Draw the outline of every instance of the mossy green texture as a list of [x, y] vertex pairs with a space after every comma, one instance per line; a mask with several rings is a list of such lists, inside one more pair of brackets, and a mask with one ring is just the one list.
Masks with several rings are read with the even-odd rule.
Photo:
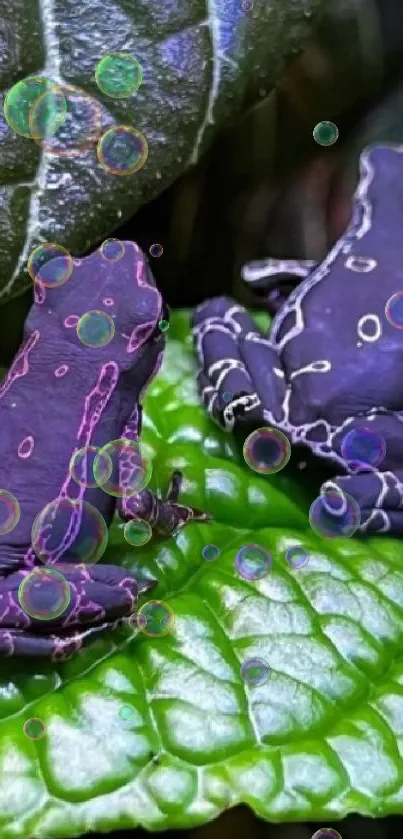
[[[223, 809], [244, 801], [262, 818], [276, 821], [340, 819], [350, 811], [377, 816], [403, 811], [403, 765], [401, 754], [403, 731], [403, 545], [391, 539], [321, 541], [308, 527], [308, 499], [301, 481], [281, 472], [268, 479], [249, 471], [234, 440], [209, 421], [196, 395], [195, 362], [186, 312], [172, 317], [164, 366], [147, 394], [143, 435], [145, 451], [154, 458], [153, 485], [163, 492], [173, 466], [184, 470], [183, 499], [209, 510], [215, 519], [211, 524], [191, 524], [171, 538], [153, 541], [139, 549], [126, 544], [119, 521], [113, 525], [105, 559], [159, 580], [151, 596], [166, 601], [175, 613], [175, 629], [164, 637], [150, 638], [126, 628], [112, 632], [63, 665], [55, 666], [2, 660], [0, 674], [0, 838], [63, 837], [141, 825], [152, 830], [199, 825], [216, 817]], [[237, 549], [247, 543], [259, 544], [274, 555], [272, 570], [265, 578], [253, 582], [241, 578], [233, 565]], [[246, 686], [239, 668], [250, 657], [264, 658], [271, 670], [265, 684]], [[285, 552], [292, 543], [302, 545], [310, 555], [306, 567], [294, 572], [285, 562]], [[34, 716], [46, 723], [45, 737], [32, 742], [23, 732], [24, 721]], [[210, 563], [203, 559], [202, 550], [208, 542], [220, 547], [220, 556]]]

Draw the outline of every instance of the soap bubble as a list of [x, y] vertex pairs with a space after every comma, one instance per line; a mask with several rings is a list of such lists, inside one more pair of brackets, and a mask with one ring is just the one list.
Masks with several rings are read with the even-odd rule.
[[[31, 76], [16, 83], [7, 93], [4, 104], [4, 114], [7, 122], [14, 132], [23, 137], [31, 139], [39, 139], [45, 135], [50, 136], [58, 130], [66, 118], [67, 108], [66, 100], [60, 86], [41, 76]], [[40, 103], [38, 115], [38, 124], [34, 126], [31, 125], [30, 115], [34, 106]]]
[[139, 547], [145, 545], [152, 537], [152, 528], [148, 521], [140, 519], [133, 519], [125, 523], [124, 530], [124, 537], [130, 545]]
[[65, 577], [58, 570], [48, 568], [36, 568], [23, 579], [18, 588], [18, 600], [22, 610], [28, 615], [36, 620], [51, 621], [61, 616], [68, 608], [71, 598], [71, 588]]
[[121, 52], [107, 54], [98, 62], [95, 72], [95, 81], [99, 88], [105, 95], [116, 98], [125, 98], [130, 96], [138, 90], [142, 82], [143, 76], [143, 70], [138, 60], [132, 54]]
[[24, 723], [23, 730], [25, 735], [31, 740], [35, 741], [43, 738], [46, 733], [46, 729], [43, 721], [38, 718], [33, 717], [29, 719]]
[[323, 121], [318, 123], [315, 127], [313, 131], [313, 135], [314, 139], [319, 145], [324, 146], [330, 146], [334, 144], [337, 140], [339, 136], [339, 132], [337, 126], [333, 122], [327, 121]]
[[[96, 482], [107, 494], [121, 498], [137, 494], [145, 488], [151, 479], [152, 471], [151, 463], [143, 459], [138, 442], [121, 438], [108, 443], [100, 449], [98, 454], [95, 458], [93, 470]], [[107, 463], [112, 462], [112, 473], [105, 480], [105, 456]]]
[[275, 474], [286, 466], [291, 456], [291, 446], [289, 441], [285, 434], [278, 430], [270, 427], [262, 427], [251, 433], [244, 442], [243, 451], [243, 455], [246, 463], [252, 470], [260, 474], [267, 475]]
[[212, 544], [208, 544], [203, 548], [202, 553], [203, 558], [207, 561], [213, 561], [218, 558], [220, 554], [220, 550], [217, 546]]
[[131, 126], [126, 126], [114, 126], [108, 129], [102, 136], [97, 145], [97, 154], [99, 162], [104, 169], [111, 174], [122, 175], [131, 175], [136, 173], [145, 165], [148, 155], [148, 145], [145, 136], [139, 131]]
[[[70, 476], [81, 486], [87, 488], [93, 488], [100, 486], [101, 474], [104, 482], [108, 481], [111, 476], [113, 467], [111, 459], [103, 453], [101, 455], [99, 447], [93, 446], [85, 446], [73, 453], [69, 465]], [[94, 476], [94, 460], [100, 453], [100, 460], [98, 463], [97, 482]]]
[[31, 251], [27, 263], [27, 270], [32, 280], [38, 281], [44, 286], [50, 288], [57, 288], [65, 284], [70, 277], [73, 271], [74, 265], [73, 259], [67, 249], [60, 245], [55, 243], [46, 242], [39, 245]]
[[21, 512], [19, 503], [16, 497], [10, 492], [0, 488], [0, 536], [10, 533], [17, 525], [20, 519]]
[[266, 576], [272, 568], [273, 558], [271, 554], [261, 547], [255, 544], [247, 544], [240, 548], [236, 555], [235, 562], [235, 567], [241, 577], [247, 580], [259, 580]]
[[244, 661], [241, 666], [241, 675], [244, 681], [250, 686], [259, 686], [265, 683], [269, 677], [270, 671], [269, 665], [262, 659], [257, 657], [255, 658], [251, 658]]
[[308, 552], [304, 550], [301, 546], [295, 545], [287, 549], [285, 556], [287, 562], [291, 568], [295, 569], [299, 569], [307, 565], [309, 561], [309, 556]]
[[161, 332], [166, 332], [169, 328], [169, 321], [164, 319], [161, 319], [158, 324], [158, 326]]
[[392, 326], [398, 329], [403, 329], [403, 291], [399, 291], [390, 297], [386, 303], [385, 308], [385, 314], [387, 319]]
[[344, 438], [341, 445], [341, 453], [343, 458], [349, 463], [359, 466], [369, 465], [373, 467], [379, 466], [384, 459], [386, 452], [386, 444], [384, 438], [375, 432], [371, 431], [367, 428], [357, 428], [349, 431]]
[[100, 559], [106, 548], [108, 537], [108, 529], [105, 521], [99, 510], [86, 501], [73, 500], [68, 498], [60, 498], [48, 503], [35, 519], [32, 527], [31, 538], [32, 546], [37, 556], [45, 563], [59, 560], [63, 555], [63, 560], [77, 564], [94, 564]]
[[106, 261], [111, 262], [115, 262], [119, 260], [124, 256], [125, 250], [125, 246], [123, 242], [115, 238], [111, 238], [104, 241], [100, 248], [101, 255]]
[[162, 256], [163, 252], [163, 247], [160, 243], [155, 243], [150, 246], [149, 251], [150, 255], [155, 258], [158, 258]]
[[141, 632], [149, 637], [162, 637], [172, 632], [175, 625], [175, 618], [174, 613], [170, 606], [162, 601], [150, 600], [141, 607], [138, 612], [138, 618], [137, 622]]
[[130, 719], [134, 714], [134, 710], [131, 706], [125, 705], [126, 706], [122, 706], [119, 710], [119, 716], [122, 720], [126, 721]]
[[31, 135], [37, 144], [49, 154], [58, 157], [71, 157], [76, 156], [93, 147], [100, 137], [102, 130], [102, 107], [100, 103], [86, 92], [74, 86], [61, 83], [58, 87], [64, 96], [66, 104], [66, 112], [63, 122], [57, 130], [45, 134], [43, 124], [43, 112], [46, 108], [47, 102], [43, 103], [42, 97], [36, 100], [30, 111], [29, 120]]
[[98, 310], [91, 310], [82, 315], [79, 319], [76, 327], [77, 335], [82, 344], [91, 348], [101, 348], [107, 346], [111, 341], [115, 334], [115, 327], [114, 322], [111, 316], [105, 312]]
[[336, 830], [332, 828], [321, 828], [313, 834], [312, 839], [342, 839], [341, 834]]
[[353, 535], [359, 527], [361, 515], [360, 508], [356, 500], [345, 492], [329, 489], [318, 497], [311, 505], [309, 513], [309, 519], [312, 530], [318, 535], [327, 538], [349, 537]]

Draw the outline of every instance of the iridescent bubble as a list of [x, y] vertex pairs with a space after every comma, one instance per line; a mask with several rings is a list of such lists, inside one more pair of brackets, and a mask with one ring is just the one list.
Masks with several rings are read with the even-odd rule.
[[82, 344], [91, 348], [101, 348], [107, 346], [112, 340], [115, 334], [115, 327], [113, 319], [110, 315], [105, 312], [98, 310], [92, 310], [87, 312], [80, 317], [76, 327], [77, 335]]
[[160, 243], [155, 243], [150, 246], [149, 251], [150, 255], [155, 258], [158, 258], [162, 256], [163, 252], [163, 247]]
[[269, 427], [262, 427], [251, 433], [244, 442], [243, 451], [243, 455], [246, 463], [252, 470], [260, 474], [269, 475], [276, 473], [285, 467], [289, 460], [291, 455], [291, 446], [287, 436], [277, 429]]
[[[102, 485], [101, 482], [106, 483], [111, 476], [113, 467], [110, 457], [100, 452], [99, 447], [93, 446], [86, 446], [73, 453], [69, 466], [70, 476], [81, 486], [87, 488], [94, 488]], [[95, 480], [94, 473], [94, 462], [99, 453], [100, 457], [97, 467], [97, 475], [98, 481]]]
[[336, 830], [332, 828], [321, 828], [313, 834], [312, 839], [342, 839], [341, 834]]
[[131, 54], [122, 52], [117, 52], [106, 55], [98, 62], [95, 72], [95, 81], [99, 88], [105, 95], [116, 98], [122, 98], [129, 97], [138, 90], [142, 82], [143, 76], [143, 71], [141, 66], [137, 59]]
[[327, 121], [320, 121], [314, 128], [313, 133], [313, 137], [316, 142], [322, 146], [330, 146], [334, 144], [337, 140], [339, 136], [339, 132], [337, 126], [333, 122]]
[[[65, 120], [67, 111], [67, 103], [60, 86], [41, 76], [32, 76], [17, 82], [7, 93], [4, 104], [4, 115], [9, 126], [19, 135], [30, 139], [38, 139], [43, 136], [43, 131], [49, 137], [58, 130]], [[32, 108], [37, 104], [42, 99], [40, 107], [40, 119], [33, 134], [30, 123], [30, 116]]]
[[138, 632], [142, 630], [146, 626], [147, 620], [146, 616], [142, 615], [138, 613], [133, 613], [129, 616], [128, 621], [129, 625], [134, 632]]
[[74, 500], [67, 498], [61, 498], [48, 503], [34, 520], [31, 535], [31, 544], [38, 558], [45, 563], [57, 561], [63, 556], [63, 560], [77, 564], [94, 564], [100, 559], [106, 548], [108, 537], [108, 529], [105, 521], [99, 510], [86, 501]]
[[131, 175], [136, 173], [145, 165], [148, 155], [148, 145], [145, 136], [139, 131], [131, 126], [113, 126], [105, 132], [99, 141], [97, 147], [97, 154], [99, 162], [104, 169], [111, 174], [122, 175]]
[[247, 544], [240, 548], [236, 555], [235, 562], [235, 567], [241, 577], [247, 580], [259, 580], [266, 576], [272, 568], [273, 558], [271, 554], [263, 548], [255, 544]]
[[52, 568], [36, 568], [23, 579], [19, 586], [17, 595], [20, 606], [24, 613], [37, 620], [48, 621], [54, 620], [66, 612], [71, 600], [71, 591], [69, 583], [61, 573]]
[[385, 306], [385, 314], [387, 319], [392, 326], [398, 329], [403, 329], [403, 291], [399, 291], [389, 298]]
[[169, 321], [164, 319], [161, 319], [158, 324], [158, 326], [161, 332], [166, 332], [169, 328]]
[[252, 0], [243, 0], [241, 7], [244, 12], [248, 12], [252, 10], [253, 8], [253, 4]]
[[119, 710], [119, 716], [122, 720], [126, 721], [133, 717], [134, 711], [134, 710], [131, 706], [125, 705], [126, 706], [122, 706]]
[[217, 546], [212, 544], [208, 544], [203, 548], [202, 553], [203, 558], [207, 561], [213, 561], [218, 558], [220, 554], [220, 550]]
[[50, 288], [57, 288], [65, 284], [70, 277], [72, 273], [74, 265], [73, 260], [67, 249], [60, 245], [55, 243], [46, 242], [39, 245], [30, 253], [27, 264], [27, 270], [32, 280], [38, 281], [44, 286]]
[[[170, 606], [162, 601], [150, 600], [141, 607], [138, 612], [138, 625], [142, 633], [150, 637], [162, 637], [172, 632], [175, 625], [175, 618], [174, 613]], [[139, 618], [142, 625], [140, 628]]]
[[152, 530], [151, 525], [147, 521], [140, 519], [133, 519], [125, 523], [124, 530], [124, 537], [129, 544], [137, 547], [145, 545], [152, 537]]
[[57, 87], [61, 90], [66, 102], [66, 112], [62, 125], [55, 131], [44, 135], [43, 122], [43, 112], [44, 106], [41, 98], [37, 99], [31, 108], [29, 116], [29, 123], [31, 134], [37, 144], [49, 154], [58, 157], [73, 157], [94, 146], [101, 136], [102, 128], [102, 106], [96, 99], [90, 96], [84, 91], [74, 86], [62, 83]]
[[266, 682], [270, 673], [270, 668], [266, 661], [258, 657], [251, 658], [244, 661], [241, 666], [241, 675], [244, 681], [250, 686], [260, 686]]
[[309, 561], [309, 556], [308, 552], [303, 549], [302, 546], [295, 545], [287, 549], [285, 556], [287, 562], [291, 568], [295, 569], [299, 569], [307, 565]]
[[43, 721], [38, 718], [33, 717], [29, 719], [24, 723], [23, 730], [25, 735], [31, 740], [35, 741], [43, 738], [46, 733], [46, 729]]
[[373, 467], [379, 466], [385, 457], [386, 451], [386, 444], [384, 438], [380, 435], [366, 428], [357, 428], [349, 431], [344, 438], [341, 445], [341, 453], [343, 458], [357, 466], [362, 466], [369, 465]]
[[359, 527], [361, 515], [360, 508], [356, 500], [346, 493], [329, 489], [318, 497], [311, 505], [309, 513], [309, 519], [312, 530], [318, 535], [327, 538], [350, 537]]
[[123, 242], [115, 238], [111, 238], [104, 241], [100, 249], [101, 254], [104, 259], [109, 262], [115, 262], [121, 259], [124, 255], [125, 251], [125, 247]]
[[[147, 485], [151, 479], [152, 471], [151, 463], [143, 459], [138, 442], [123, 438], [109, 442], [99, 450], [99, 454], [95, 458], [93, 470], [95, 481], [107, 494], [117, 497], [125, 497], [140, 493]], [[106, 481], [104, 471], [105, 457], [112, 462], [112, 473]]]
[[10, 492], [0, 488], [0, 536], [10, 533], [17, 525], [19, 521], [21, 513], [19, 502], [15, 496]]

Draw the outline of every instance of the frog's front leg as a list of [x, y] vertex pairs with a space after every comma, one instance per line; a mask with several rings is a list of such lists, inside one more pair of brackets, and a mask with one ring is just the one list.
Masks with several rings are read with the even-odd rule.
[[284, 303], [290, 293], [300, 282], [308, 277], [317, 266], [317, 262], [310, 260], [283, 260], [270, 258], [254, 261], [243, 266], [242, 275], [243, 280], [257, 296], [264, 299], [266, 307], [270, 313], [276, 313]]
[[198, 380], [203, 402], [208, 412], [216, 422], [230, 432], [234, 426], [260, 424], [281, 425], [285, 417], [287, 387], [284, 373], [275, 347], [261, 334], [253, 320], [245, 309], [230, 298], [220, 297], [205, 302], [196, 308], [193, 321], [193, 329], [200, 366]]
[[[171, 479], [165, 498], [161, 499], [148, 489], [144, 489], [140, 493], [133, 495], [125, 495], [118, 500], [117, 508], [120, 515], [126, 521], [135, 518], [146, 520], [156, 532], [160, 534], [168, 535], [191, 520], [206, 522], [210, 520], [209, 514], [183, 504], [178, 503], [178, 499], [182, 477], [181, 472], [174, 472]], [[123, 432], [122, 438], [135, 441], [139, 439], [141, 432], [142, 408], [138, 405], [134, 410]], [[126, 462], [124, 472], [128, 485], [132, 485], [133, 475]], [[137, 466], [134, 461], [131, 467], [136, 470]]]

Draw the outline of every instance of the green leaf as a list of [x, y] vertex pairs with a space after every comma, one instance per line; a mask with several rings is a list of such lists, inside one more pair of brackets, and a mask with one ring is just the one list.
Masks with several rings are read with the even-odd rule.
[[[150, 541], [143, 549], [128, 546], [118, 519], [112, 526], [106, 559], [158, 580], [152, 599], [161, 599], [174, 611], [174, 629], [162, 637], [149, 637], [126, 627], [112, 632], [61, 666], [2, 661], [0, 673], [0, 837], [63, 837], [141, 825], [152, 830], [199, 825], [217, 816], [223, 809], [243, 801], [261, 817], [273, 821], [340, 819], [352, 811], [379, 817], [403, 810], [401, 743], [403, 736], [403, 669], [401, 657], [403, 602], [402, 543], [389, 539], [321, 541], [309, 528], [307, 514], [309, 499], [298, 481], [281, 473], [266, 479], [248, 470], [232, 438], [209, 421], [196, 396], [194, 359], [186, 312], [172, 316], [164, 365], [148, 393], [145, 406], [144, 449], [154, 457], [153, 485], [162, 492], [174, 465], [184, 470], [184, 499], [210, 511], [215, 519], [209, 524], [191, 524], [171, 538]], [[238, 549], [253, 542], [273, 554], [272, 571], [258, 581], [245, 581], [233, 565]], [[248, 686], [240, 673], [243, 661], [258, 657], [269, 666], [266, 682]], [[288, 546], [299, 544], [309, 553], [308, 565], [293, 571], [284, 560]], [[33, 742], [23, 733], [24, 722], [34, 716], [45, 722], [46, 736]], [[221, 550], [217, 560], [206, 562], [201, 552], [209, 542]]]
[[[149, 0], [127, 5], [111, 0], [81, 4], [79, 15], [73, 3], [55, 4], [53, 0], [40, 0], [39, 6], [15, 0], [9, 15], [2, 13], [2, 49], [0, 113], [0, 302], [21, 293], [31, 283], [25, 268], [30, 251], [41, 241], [56, 241], [76, 255], [87, 251], [129, 218], [139, 207], [165, 189], [206, 151], [215, 133], [272, 88], [281, 75], [287, 57], [301, 47], [312, 28], [312, 15], [318, 11], [320, 0], [281, 0], [268, 4], [263, 0], [254, 0], [251, 11], [244, 11], [241, 0], [225, 0], [165, 3]], [[107, 173], [97, 161], [95, 145], [75, 157], [58, 157], [41, 151], [37, 144], [14, 133], [6, 122], [3, 112], [4, 95], [15, 83], [29, 75], [42, 75], [55, 82], [77, 86], [102, 105], [102, 129], [115, 124], [133, 125], [147, 137], [149, 149], [147, 164], [138, 173], [124, 177]], [[101, 57], [120, 50], [134, 54], [143, 67], [143, 83], [137, 92], [125, 99], [114, 99], [100, 92], [95, 82], [94, 71]]]

